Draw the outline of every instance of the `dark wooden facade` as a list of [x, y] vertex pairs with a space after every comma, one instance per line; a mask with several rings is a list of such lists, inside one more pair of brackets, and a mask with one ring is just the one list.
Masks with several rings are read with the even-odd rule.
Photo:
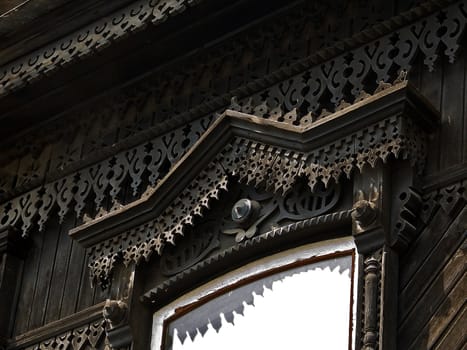
[[[86, 1], [81, 4], [43, 0], [37, 17], [29, 4], [0, 18], [0, 218], [0, 349], [59, 349], [149, 348], [152, 314], [161, 306], [194, 287], [246, 261], [307, 242], [327, 239], [335, 227], [355, 236], [364, 258], [389, 253], [378, 278], [386, 274], [389, 282], [378, 287], [378, 341], [367, 344], [368, 327], [364, 323], [355, 348], [430, 349], [462, 349], [466, 347], [465, 286], [465, 238], [467, 231], [467, 110], [466, 1], [281, 1], [205, 0], [117, 1], [111, 6], [105, 1]], [[255, 189], [264, 189], [259, 166], [274, 168], [271, 163], [250, 160], [225, 162], [236, 145], [227, 135], [244, 138], [246, 154], [266, 157], [272, 146], [285, 161], [276, 178], [280, 189], [266, 186], [266, 190], [280, 196], [307, 181], [311, 183], [310, 197], [325, 189], [323, 184], [340, 187], [340, 196], [333, 208], [299, 212], [285, 219], [267, 218], [252, 239], [270, 230], [272, 222], [282, 227], [321, 216], [325, 223], [310, 223], [311, 237], [294, 228], [297, 235], [249, 244], [226, 237], [172, 274], [163, 271], [165, 251], [177, 254], [176, 248], [203, 238], [209, 230], [223, 231], [220, 222], [236, 200]], [[370, 178], [376, 178], [384, 198], [377, 201], [378, 219], [358, 231], [354, 213], [360, 199], [368, 202]], [[301, 173], [291, 165], [292, 153], [306, 166], [317, 153], [315, 163], [326, 169]], [[391, 118], [403, 118], [404, 132], [377, 131]], [[228, 174], [228, 191], [210, 161], [221, 163]], [[127, 306], [123, 319], [113, 310], [121, 307], [105, 300], [122, 301]], [[213, 203], [220, 195], [222, 204], [196, 208], [197, 203]], [[352, 151], [341, 148], [353, 134]], [[240, 253], [222, 254], [238, 244]], [[361, 313], [369, 312], [364, 299]], [[339, 220], [323, 217], [340, 214]]]

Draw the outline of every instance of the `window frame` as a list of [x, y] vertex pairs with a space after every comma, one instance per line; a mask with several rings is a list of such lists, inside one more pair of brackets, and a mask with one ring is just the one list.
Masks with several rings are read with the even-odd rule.
[[327, 260], [336, 257], [351, 256], [352, 260], [351, 283], [349, 314], [349, 349], [354, 349], [357, 336], [357, 316], [359, 281], [361, 258], [357, 250], [353, 237], [346, 236], [334, 239], [305, 244], [257, 259], [238, 268], [215, 278], [188, 292], [153, 313], [151, 344], [151, 350], [165, 349], [164, 340], [168, 324], [175, 319], [191, 311], [222, 294], [256, 280], [301, 266]]

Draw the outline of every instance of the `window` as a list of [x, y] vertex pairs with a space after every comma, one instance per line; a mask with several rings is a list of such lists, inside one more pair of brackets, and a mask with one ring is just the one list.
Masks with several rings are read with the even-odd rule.
[[352, 349], [355, 308], [353, 298], [356, 293], [355, 284], [357, 254], [352, 239], [344, 238], [312, 244], [289, 250], [258, 260], [218, 278], [183, 296], [154, 314], [152, 349], [177, 350], [208, 349], [311, 349]]

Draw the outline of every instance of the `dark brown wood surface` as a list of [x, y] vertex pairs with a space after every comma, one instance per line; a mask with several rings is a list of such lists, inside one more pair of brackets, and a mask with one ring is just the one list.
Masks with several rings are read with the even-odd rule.
[[103, 292], [97, 291], [97, 288], [91, 288], [87, 265], [85, 250], [69, 238], [68, 231], [74, 224], [74, 219], [68, 216], [62, 225], [52, 221], [44, 234], [31, 234], [31, 245], [29, 254], [25, 261], [25, 266], [16, 314], [14, 334], [18, 335], [70, 315], [93, 305], [106, 299], [109, 291]]
[[[448, 214], [441, 207], [437, 208], [415, 240], [401, 257], [399, 271], [398, 338], [398, 349], [465, 349], [467, 338], [465, 327], [467, 321], [465, 300], [467, 283], [466, 278], [465, 258], [467, 225], [467, 209], [464, 205]], [[110, 297], [115, 289], [105, 290], [91, 286], [87, 258], [84, 248], [70, 239], [68, 232], [78, 224], [70, 213], [61, 225], [55, 215], [48, 221], [45, 232], [30, 232], [30, 244], [22, 272], [18, 277], [20, 288], [13, 329], [12, 338], [39, 329], [47, 335], [47, 325], [53, 324], [56, 328], [62, 319], [71, 317], [79, 311], [86, 310]], [[422, 59], [418, 59], [408, 79], [441, 114], [441, 123], [439, 131], [433, 134], [429, 140], [427, 164], [423, 179], [434, 189], [448, 183], [455, 172], [457, 178], [465, 178], [467, 162], [467, 57], [464, 38], [455, 62], [451, 63], [441, 54], [433, 72], [429, 72]], [[29, 154], [6, 165], [5, 173], [17, 172], [17, 185], [21, 187], [23, 174], [30, 165]], [[56, 171], [50, 166], [49, 157], [44, 156], [45, 162], [36, 164], [38, 173], [48, 167], [50, 171]], [[296, 55], [303, 55], [311, 44], [305, 43], [294, 51]], [[77, 152], [86, 153], [87, 148], [94, 150], [95, 144], [87, 144]], [[258, 64], [257, 70], [260, 74], [267, 69], [265, 65]], [[323, 40], [323, 47], [337, 38]], [[101, 144], [111, 144], [115, 138], [109, 137], [111, 141], [103, 140]], [[131, 189], [127, 183], [126, 196], [130, 196]], [[211, 89], [215, 95], [215, 86], [206, 86], [206, 90]], [[69, 94], [67, 98], [77, 103], [76, 98]], [[64, 147], [62, 139], [54, 147]], [[239, 76], [235, 79], [248, 79], [252, 77]], [[46, 153], [51, 151], [46, 148], [40, 151]], [[330, 33], [337, 36], [343, 33]], [[94, 316], [99, 312], [93, 309]], [[45, 103], [41, 108], [47, 110]], [[35, 89], [28, 88], [29, 93]], [[144, 264], [141, 270], [145, 272]]]

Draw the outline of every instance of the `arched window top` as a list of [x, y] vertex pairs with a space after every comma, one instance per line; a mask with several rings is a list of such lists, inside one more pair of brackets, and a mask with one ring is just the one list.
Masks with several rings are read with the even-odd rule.
[[260, 259], [217, 278], [175, 300], [154, 314], [152, 349], [174, 350], [179, 349], [225, 349], [254, 348], [283, 349], [290, 346], [294, 349], [310, 348], [352, 349], [354, 334], [354, 305], [356, 266], [357, 255], [352, 238], [341, 238], [302, 246]]

